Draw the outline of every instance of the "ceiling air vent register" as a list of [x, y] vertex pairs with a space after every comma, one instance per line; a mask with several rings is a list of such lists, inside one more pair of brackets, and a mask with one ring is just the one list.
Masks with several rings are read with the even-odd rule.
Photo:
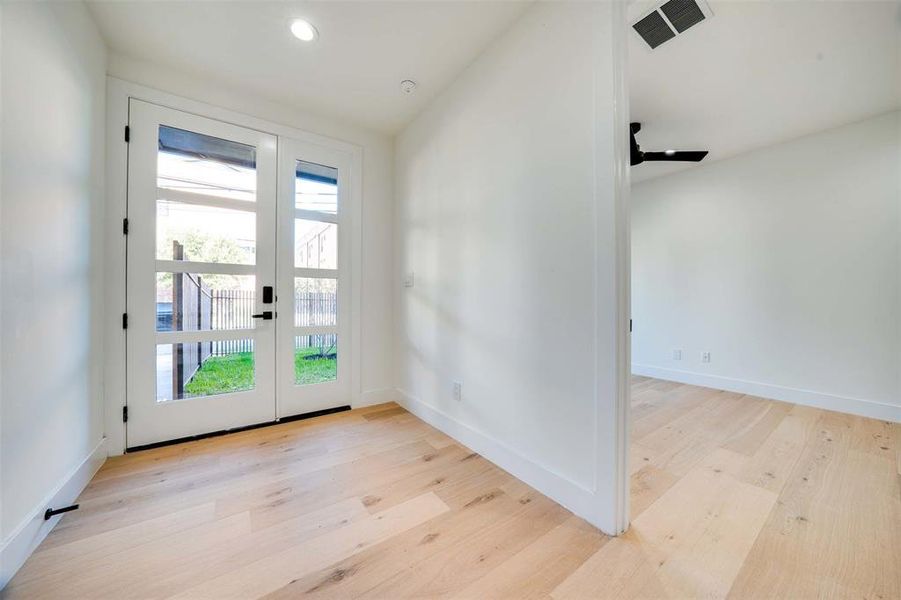
[[633, 28], [653, 50], [665, 42], [683, 33], [691, 27], [704, 20], [713, 16], [712, 12], [704, 0], [669, 0], [653, 10], [632, 24]]

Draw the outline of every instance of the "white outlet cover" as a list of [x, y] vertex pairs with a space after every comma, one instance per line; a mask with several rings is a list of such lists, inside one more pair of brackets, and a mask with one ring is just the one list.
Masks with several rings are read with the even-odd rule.
[[414, 287], [415, 280], [415, 276], [414, 272], [408, 272], [404, 279], [404, 286], [408, 288]]
[[682, 353], [681, 349], [674, 349], [672, 355], [673, 360], [681, 360], [682, 358]]

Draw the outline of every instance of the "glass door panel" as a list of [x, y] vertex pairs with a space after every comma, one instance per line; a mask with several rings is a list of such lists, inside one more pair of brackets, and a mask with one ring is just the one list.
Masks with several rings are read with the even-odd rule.
[[296, 337], [294, 358], [295, 362], [294, 377], [295, 386], [323, 383], [337, 380], [338, 365], [337, 356], [337, 335], [333, 334], [309, 335]]
[[257, 147], [160, 124], [159, 131], [159, 150], [157, 156], [157, 181], [160, 188], [169, 191], [204, 194], [250, 202], [256, 201], [257, 176], [256, 167]]
[[254, 205], [249, 205], [247, 210], [237, 210], [212, 206], [199, 199], [194, 204], [163, 199], [165, 190], [161, 190], [161, 199], [157, 200], [157, 238], [156, 257], [161, 260], [179, 260], [212, 263], [246, 264], [253, 265], [256, 261], [256, 215]]
[[279, 222], [281, 237], [279, 244], [279, 288], [283, 291], [279, 309], [292, 317], [280, 319], [278, 325], [279, 371], [279, 416], [288, 416], [350, 404], [349, 355], [344, 353], [349, 347], [349, 226], [345, 200], [349, 193], [349, 156], [316, 145], [282, 139], [279, 180]]
[[289, 158], [288, 162], [293, 164], [294, 181], [293, 186], [294, 205], [297, 210], [337, 215], [338, 209], [338, 171], [336, 167], [319, 164], [302, 160]]
[[266, 314], [274, 317], [274, 301], [263, 305], [261, 287], [275, 284], [275, 235], [276, 141], [273, 136], [132, 99], [130, 104], [128, 282], [127, 297], [129, 324], [127, 333], [128, 403], [127, 446], [133, 447], [273, 420], [275, 416], [275, 319], [261, 319]]

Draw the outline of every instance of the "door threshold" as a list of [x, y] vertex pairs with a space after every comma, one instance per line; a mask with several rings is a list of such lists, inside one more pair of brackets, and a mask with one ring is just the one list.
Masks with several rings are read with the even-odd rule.
[[129, 453], [147, 450], [215, 437], [266, 427], [273, 426], [289, 422], [309, 419], [317, 417], [351, 410], [351, 406], [346, 405], [338, 407], [320, 410], [296, 415], [287, 416], [276, 420], [227, 429], [189, 436], [137, 446], [127, 447], [125, 452]]

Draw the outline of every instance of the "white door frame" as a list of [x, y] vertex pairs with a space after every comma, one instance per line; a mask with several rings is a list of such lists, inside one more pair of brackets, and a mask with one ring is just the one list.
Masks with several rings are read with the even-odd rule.
[[[596, 454], [597, 459], [596, 489], [612, 490], [610, 494], [601, 499], [599, 526], [608, 534], [619, 535], [628, 529], [630, 521], [630, 452], [631, 418], [631, 204], [628, 63], [628, 32], [627, 11], [629, 2], [615, 1], [611, 3], [611, 31], [614, 116], [614, 155], [613, 176], [614, 198], [612, 231], [598, 210], [597, 234], [612, 233], [614, 246], [615, 314], [614, 332], [615, 364], [611, 367], [604, 364], [595, 365], [599, 380], [603, 374], [610, 373], [615, 384], [615, 395], [612, 400], [602, 393], [596, 397]], [[609, 343], [608, 333], [599, 327], [596, 333], [598, 346]], [[600, 260], [596, 260], [599, 270], [596, 275], [599, 281], [610, 276]], [[599, 303], [595, 314], [610, 310]], [[601, 244], [597, 244], [596, 251], [603, 252]]]
[[129, 97], [285, 138], [291, 138], [325, 147], [347, 156], [351, 166], [351, 190], [348, 207], [351, 245], [350, 292], [350, 328], [351, 364], [346, 366], [351, 374], [349, 405], [359, 404], [361, 394], [360, 359], [360, 340], [362, 209], [362, 171], [363, 149], [358, 145], [271, 122], [112, 77], [107, 77], [107, 134], [105, 276], [104, 402], [105, 406], [104, 429], [110, 456], [125, 452], [125, 425], [122, 417], [126, 399], [126, 337], [121, 321], [126, 305], [126, 239], [122, 229], [127, 207], [127, 180], [128, 146], [123, 136], [128, 122]]

